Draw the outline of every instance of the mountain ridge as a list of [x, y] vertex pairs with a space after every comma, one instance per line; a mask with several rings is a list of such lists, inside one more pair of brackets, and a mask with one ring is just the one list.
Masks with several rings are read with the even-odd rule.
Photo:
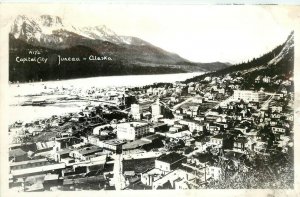
[[[109, 62], [104, 61], [100, 62], [90, 62], [81, 65], [88, 69], [94, 68], [98, 70], [98, 76], [102, 76], [108, 74], [99, 70], [96, 65], [100, 65], [104, 69], [106, 63], [109, 66], [118, 64], [123, 67], [124, 74], [135, 74], [135, 71], [127, 72], [125, 67], [141, 67], [139, 74], [146, 74], [150, 71], [158, 74], [184, 72], [206, 72], [230, 66], [228, 63], [195, 63], [181, 57], [177, 54], [169, 52], [139, 38], [130, 36], [121, 36], [117, 34], [104, 25], [89, 27], [76, 27], [71, 24], [67, 23], [61, 18], [57, 16], [43, 15], [34, 18], [23, 15], [19, 15], [15, 20], [11, 27], [9, 38], [10, 46], [10, 66], [14, 69], [10, 69], [12, 72], [10, 80], [19, 81], [15, 74], [20, 70], [25, 71], [14, 59], [19, 56], [28, 56], [28, 52], [19, 50], [17, 46], [23, 45], [26, 43], [31, 50], [39, 50], [39, 48], [47, 48], [42, 50], [46, 57], [51, 56], [53, 51], [57, 54], [65, 57], [65, 52], [75, 48], [77, 51], [66, 53], [70, 55], [83, 57], [76, 47], [81, 46], [87, 47], [93, 51], [93, 55], [103, 57], [108, 57], [113, 60]], [[27, 62], [26, 65], [31, 68], [36, 67], [40, 67], [34, 62]], [[110, 72], [109, 75], [123, 74], [111, 68], [115, 72]], [[37, 80], [38, 76], [34, 79], [26, 78], [22, 78], [22, 80]], [[61, 79], [69, 78], [69, 76], [61, 76]], [[66, 67], [71, 72], [78, 72]], [[62, 61], [63, 66], [69, 65]], [[81, 76], [76, 74], [76, 78]], [[44, 67], [51, 67], [49, 65]]]
[[203, 81], [207, 77], [215, 77], [227, 75], [238, 76], [242, 77], [248, 82], [244, 88], [253, 88], [251, 87], [247, 87], [247, 84], [254, 84], [257, 76], [268, 76], [278, 78], [287, 79], [294, 76], [294, 32], [292, 31], [284, 43], [276, 47], [271, 51], [265, 54], [258, 58], [254, 58], [250, 61], [237, 64], [227, 68], [222, 69], [212, 72], [208, 73], [188, 79], [184, 82], [188, 83], [198, 81]]

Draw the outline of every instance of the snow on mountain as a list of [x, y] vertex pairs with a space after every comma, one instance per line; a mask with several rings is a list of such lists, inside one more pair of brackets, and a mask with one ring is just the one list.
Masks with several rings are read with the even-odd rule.
[[293, 46], [294, 48], [294, 34], [292, 33], [289, 37], [287, 41], [286, 42], [286, 43], [283, 48], [278, 55], [276, 55], [273, 59], [268, 62], [268, 65], [275, 65], [286, 56], [289, 51]]
[[40, 39], [42, 31], [39, 25], [34, 21], [29, 19], [25, 16], [19, 16], [15, 19], [14, 23], [11, 28], [11, 32], [10, 33], [16, 38], [18, 38], [28, 40], [32, 38], [36, 38]]
[[148, 43], [140, 39], [127, 36], [120, 36], [110, 29], [104, 25], [103, 26], [87, 27], [76, 27], [68, 23], [65, 23], [59, 16], [42, 15], [36, 18], [31, 18], [23, 15], [19, 15], [15, 20], [12, 26], [10, 33], [17, 39], [21, 39], [33, 43], [39, 42], [46, 43], [62, 43], [66, 37], [68, 37], [67, 33], [73, 33], [84, 37], [89, 39], [107, 41], [116, 44], [127, 44], [144, 45]]
[[122, 41], [122, 43], [130, 45], [140, 45], [138, 46], [147, 45], [151, 45], [151, 44], [141, 39], [135, 37], [127, 36], [120, 36], [120, 38]]
[[76, 32], [79, 33], [81, 35], [86, 36], [93, 39], [97, 39], [105, 41], [108, 41], [117, 44], [123, 43], [121, 38], [114, 32], [110, 29], [104, 25], [102, 26], [88, 27], [84, 27], [79, 29], [80, 32]]

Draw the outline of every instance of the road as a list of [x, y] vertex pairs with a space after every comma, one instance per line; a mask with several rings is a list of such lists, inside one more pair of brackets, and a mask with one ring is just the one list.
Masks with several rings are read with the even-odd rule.
[[122, 154], [118, 155], [115, 155], [115, 159], [114, 168], [113, 173], [114, 171], [114, 177], [115, 189], [117, 190], [121, 190], [125, 188], [126, 187], [125, 182], [125, 176], [124, 178], [122, 171], [123, 173], [123, 169], [122, 158], [123, 160]]
[[172, 111], [174, 111], [184, 104], [189, 102], [193, 100], [194, 98], [195, 97], [190, 97], [192, 98], [189, 98], [182, 102], [174, 106], [173, 105]]
[[271, 96], [267, 99], [269, 100], [267, 100], [261, 105], [260, 110], [267, 107], [273, 98], [275, 94], [268, 94]]

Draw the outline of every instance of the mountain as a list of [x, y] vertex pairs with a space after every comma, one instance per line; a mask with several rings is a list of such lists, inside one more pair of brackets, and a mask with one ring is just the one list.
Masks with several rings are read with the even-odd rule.
[[243, 88], [253, 88], [253, 85], [257, 76], [268, 76], [274, 79], [288, 79], [294, 75], [294, 32], [291, 32], [286, 41], [282, 44], [278, 46], [274, 49], [258, 58], [254, 58], [253, 60], [222, 69], [209, 73], [192, 78], [185, 81], [186, 83], [198, 81], [202, 81], [204, 79], [209, 76], [212, 77], [216, 77], [228, 75], [235, 77], [239, 76], [244, 78], [245, 83]]
[[[66, 22], [58, 16], [42, 15], [36, 18], [31, 18], [24, 15], [20, 15], [14, 21], [11, 27], [9, 38], [10, 60], [10, 76], [9, 80], [12, 81], [46, 80], [67, 79], [76, 77], [86, 77], [116, 75], [172, 73], [185, 72], [206, 71], [210, 71], [230, 66], [230, 64], [224, 63], [194, 63], [187, 60], [174, 53], [171, 53], [153, 45], [137, 37], [123, 36], [117, 34], [104, 25], [91, 27], [76, 27]], [[47, 74], [59, 61], [59, 57], [69, 58], [80, 58], [80, 62], [74, 62], [60, 61], [60, 70], [69, 71], [48, 77]], [[41, 56], [52, 61], [38, 63], [32, 58]], [[101, 60], [82, 61], [84, 57], [88, 59], [91, 55]], [[17, 62], [16, 58], [26, 58], [22, 63]]]

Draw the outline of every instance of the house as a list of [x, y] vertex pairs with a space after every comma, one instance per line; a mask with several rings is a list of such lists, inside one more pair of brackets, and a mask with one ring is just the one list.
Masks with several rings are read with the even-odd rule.
[[[153, 190], [160, 189], [186, 189], [196, 188], [199, 186], [198, 185], [194, 183], [197, 178], [194, 174], [185, 170], [181, 169], [177, 169], [172, 171], [165, 174], [159, 169], [156, 168], [149, 170], [141, 174], [141, 182], [146, 185], [151, 186]], [[190, 185], [192, 185], [195, 187], [190, 187]]]
[[180, 107], [176, 109], [175, 112], [177, 114], [182, 114], [183, 113], [183, 109]]
[[281, 106], [275, 105], [277, 106], [271, 106], [271, 110], [272, 112], [276, 112], [281, 113], [283, 109], [283, 107]]
[[272, 132], [275, 133], [280, 134], [284, 134], [286, 131], [286, 129], [282, 127], [278, 126], [275, 126], [271, 127]]
[[233, 145], [233, 140], [232, 135], [226, 134], [217, 134], [219, 135], [212, 136], [210, 140], [209, 145], [210, 145], [216, 148], [231, 148]]
[[174, 114], [174, 119], [177, 120], [182, 120], [186, 118], [188, 116], [184, 114]]
[[255, 83], [260, 83], [262, 78], [260, 75], [255, 78]]
[[242, 152], [245, 151], [247, 142], [248, 141], [246, 137], [238, 137], [234, 139], [233, 148], [234, 151]]
[[195, 131], [193, 130], [199, 131], [203, 131], [205, 130], [205, 126], [199, 121], [195, 120], [183, 119], [184, 120], [179, 120], [179, 123], [183, 125], [187, 125], [188, 126], [190, 131]]
[[205, 151], [207, 147], [208, 144], [206, 143], [210, 141], [210, 138], [208, 136], [202, 135], [203, 136], [198, 136], [194, 138], [195, 140], [195, 146], [201, 151]]
[[206, 169], [206, 176], [214, 179], [215, 180], [221, 179], [220, 178], [222, 174], [222, 170], [221, 167], [220, 167], [216, 165], [208, 165]]
[[[271, 114], [270, 115], [270, 116], [272, 119], [280, 119], [282, 115], [280, 113], [274, 112]], [[277, 121], [279, 120], [275, 120]]]
[[169, 172], [179, 167], [182, 163], [187, 161], [187, 157], [182, 155], [175, 152], [172, 152], [166, 155], [162, 155], [155, 160], [155, 168], [157, 168], [165, 172]]
[[271, 77], [267, 76], [263, 77], [262, 81], [265, 83], [270, 83], [271, 81]]

